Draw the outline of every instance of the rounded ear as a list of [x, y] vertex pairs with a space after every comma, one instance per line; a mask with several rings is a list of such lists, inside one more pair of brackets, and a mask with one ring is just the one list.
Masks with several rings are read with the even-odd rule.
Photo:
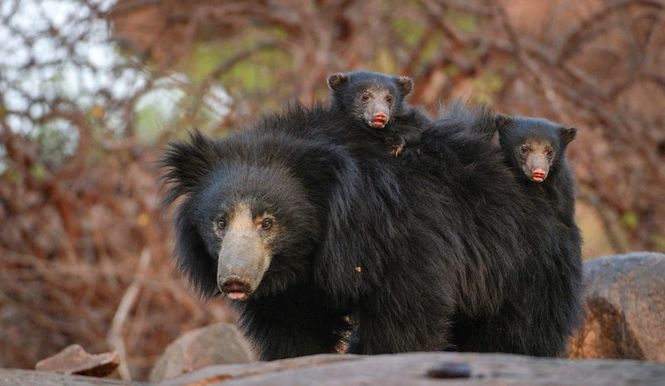
[[348, 75], [341, 73], [337, 73], [329, 76], [327, 80], [328, 87], [333, 91], [339, 89], [342, 85], [348, 81]]
[[512, 119], [510, 116], [498, 113], [496, 114], [495, 115], [495, 125], [497, 129], [497, 130], [501, 131], [506, 128], [506, 127], [512, 123]]
[[573, 127], [562, 127], [560, 131], [560, 135], [562, 140], [565, 144], [569, 143], [576, 137], [577, 129]]
[[178, 197], [187, 195], [198, 188], [201, 180], [221, 161], [223, 156], [215, 141], [203, 135], [199, 131], [195, 130], [190, 134], [190, 141], [171, 143], [160, 160], [160, 165], [164, 172], [161, 178], [162, 182], [166, 185], [170, 185], [170, 188], [164, 199], [164, 204], [169, 204], [176, 200]]
[[409, 94], [412, 90], [414, 86], [414, 82], [412, 78], [405, 76], [399, 76], [397, 80], [398, 85], [400, 90], [401, 91], [403, 96], [405, 96]]

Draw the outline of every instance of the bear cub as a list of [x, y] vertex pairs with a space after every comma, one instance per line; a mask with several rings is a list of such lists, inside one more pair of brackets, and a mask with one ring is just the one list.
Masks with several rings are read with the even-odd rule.
[[572, 127], [566, 127], [541, 118], [523, 117], [519, 116], [509, 117], [497, 115], [499, 143], [507, 159], [508, 163], [515, 171], [518, 178], [523, 183], [543, 192], [565, 221], [570, 224], [574, 219], [574, 179], [567, 162], [566, 153], [567, 146], [575, 138], [577, 129]]
[[360, 71], [359, 72], [337, 73], [329, 76], [327, 81], [331, 94], [331, 109], [350, 119], [354, 124], [352, 136], [359, 141], [366, 140], [368, 144], [378, 141], [388, 145], [389, 153], [397, 158], [403, 151], [407, 143], [417, 142], [430, 120], [425, 113], [408, 105], [404, 100], [414, 87], [412, 78], [404, 76], [391, 76], [380, 73]]

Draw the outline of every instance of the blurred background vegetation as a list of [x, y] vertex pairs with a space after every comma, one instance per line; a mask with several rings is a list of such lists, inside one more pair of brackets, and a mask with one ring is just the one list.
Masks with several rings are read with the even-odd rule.
[[505, 113], [546, 117], [581, 129], [569, 152], [578, 180], [578, 220], [585, 238], [585, 258], [634, 250], [665, 251], [665, 2], [658, 0], [565, 0], [535, 1], [447, 0], [383, 1], [324, 0], [256, 1], [96, 0], [4, 0], [0, 1], [0, 173], [0, 367], [26, 367], [74, 342], [94, 353], [116, 348], [126, 361], [121, 376], [142, 379], [163, 348], [184, 330], [233, 317], [219, 299], [202, 306], [171, 263], [172, 236], [170, 214], [161, 209], [156, 161], [168, 141], [181, 138], [193, 127], [219, 137], [295, 100], [305, 103], [326, 99], [325, 76], [332, 72], [363, 69], [413, 76], [417, 84], [410, 101], [436, 113], [440, 104], [456, 97], [486, 103]]

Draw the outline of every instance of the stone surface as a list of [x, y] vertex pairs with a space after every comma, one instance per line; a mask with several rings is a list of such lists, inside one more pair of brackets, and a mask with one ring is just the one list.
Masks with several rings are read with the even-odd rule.
[[[153, 384], [157, 386], [248, 386], [252, 385], [299, 386], [361, 386], [383, 386], [500, 385], [543, 386], [548, 385], [579, 386], [665, 385], [665, 364], [630, 360], [574, 360], [530, 357], [502, 354], [451, 353], [440, 352], [436, 353], [410, 353], [390, 355], [364, 356], [329, 354], [296, 358], [270, 362], [258, 362], [212, 366]], [[53, 386], [57, 385], [96, 386], [145, 386], [145, 383], [104, 379], [39, 371], [0, 369], [0, 386]]]
[[500, 354], [445, 353], [409, 353], [391, 355], [363, 356], [327, 354], [269, 362], [258, 362], [245, 364], [213, 366], [176, 378], [160, 382], [158, 386], [205, 385], [235, 386], [264, 385], [350, 386], [457, 385], [522, 385], [526, 386], [553, 385], [615, 386], [622, 385], [665, 385], [665, 364], [635, 361], [599, 360], [590, 361], [540, 358]]
[[152, 383], [184, 374], [210, 365], [242, 363], [250, 362], [255, 360], [249, 344], [237, 329], [232, 324], [221, 323], [190, 331], [184, 334], [168, 346], [163, 354], [154, 365], [149, 378]]
[[4, 369], [0, 368], [0, 385], [5, 386], [103, 386], [146, 386], [146, 383], [115, 380], [85, 376], [69, 375], [52, 372], [13, 369]]
[[585, 283], [586, 287], [585, 304], [585, 322], [576, 335], [569, 341], [568, 356], [572, 358], [614, 358], [648, 360], [665, 363], [665, 254], [641, 252], [622, 255], [603, 257], [585, 262]]
[[59, 353], [55, 355], [40, 361], [36, 364], [36, 369], [42, 371], [48, 371], [66, 374], [75, 374], [102, 377], [109, 375], [119, 366], [120, 362], [117, 352], [112, 352], [94, 355], [88, 353], [79, 345], [75, 344], [67, 347]]

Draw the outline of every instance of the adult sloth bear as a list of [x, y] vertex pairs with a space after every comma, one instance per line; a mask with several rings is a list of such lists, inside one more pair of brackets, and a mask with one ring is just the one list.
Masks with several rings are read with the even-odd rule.
[[349, 311], [325, 299], [326, 294], [313, 277], [318, 251], [323, 243], [330, 210], [328, 205], [335, 188], [345, 188], [339, 182], [344, 180], [348, 161], [342, 150], [326, 144], [300, 140], [276, 131], [253, 130], [243, 132], [221, 141], [214, 141], [194, 132], [189, 142], [173, 144], [161, 160], [168, 171], [164, 177], [173, 184], [165, 201], [172, 202], [180, 196], [186, 196], [176, 215], [176, 252], [180, 269], [186, 273], [204, 299], [222, 293], [234, 301], [240, 312], [242, 327], [255, 343], [261, 358], [267, 360], [334, 351], [349, 327], [345, 317]]
[[493, 351], [549, 356], [559, 354], [579, 315], [580, 269], [579, 235], [558, 221], [555, 211], [522, 189], [508, 169], [500, 150], [470, 130], [450, 130], [452, 126], [492, 123], [492, 115], [479, 110], [472, 119], [455, 123], [444, 119], [425, 132], [414, 157], [394, 159], [379, 145], [373, 153], [371, 144], [354, 143], [355, 124], [322, 108], [305, 109], [298, 107], [266, 119], [253, 128], [216, 142], [195, 134], [189, 143], [173, 144], [162, 160], [172, 187], [167, 201], [186, 196], [176, 216], [176, 251], [180, 265], [205, 298], [222, 292], [240, 307], [242, 327], [256, 345], [263, 360], [333, 351], [348, 328], [343, 315], [351, 314], [357, 323], [350, 352], [368, 354], [428, 350]]

